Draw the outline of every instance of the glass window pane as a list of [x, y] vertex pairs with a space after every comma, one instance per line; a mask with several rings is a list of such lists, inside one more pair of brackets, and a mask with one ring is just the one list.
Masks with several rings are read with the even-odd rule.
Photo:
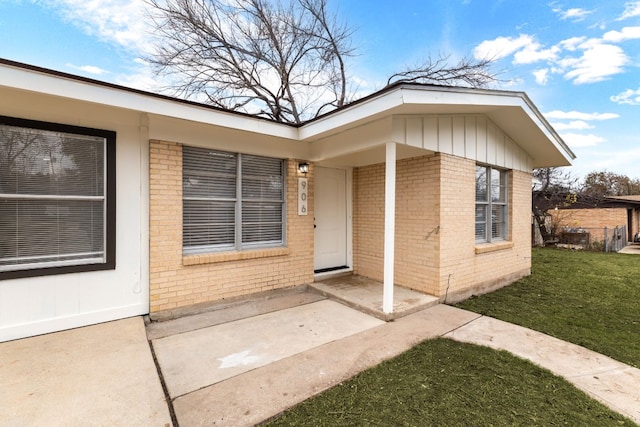
[[277, 242], [282, 242], [282, 205], [279, 203], [258, 203], [244, 202], [242, 210], [242, 239], [243, 243], [253, 243], [262, 242], [266, 244]]
[[103, 201], [36, 200], [0, 200], [0, 267], [36, 264], [42, 265], [49, 264], [55, 265], [63, 261], [76, 260], [86, 262], [104, 262], [105, 254], [104, 219]]
[[283, 201], [283, 196], [284, 185], [283, 178], [283, 160], [257, 156], [242, 155], [242, 195], [243, 199], [265, 200], [272, 200]]
[[0, 193], [6, 194], [104, 196], [105, 138], [5, 125], [0, 125]]
[[506, 172], [493, 169], [491, 171], [491, 194], [493, 202], [506, 203]]
[[475, 227], [475, 237], [476, 241], [480, 242], [482, 241], [486, 241], [486, 223], [484, 222], [476, 222]]
[[225, 246], [234, 245], [235, 239], [235, 202], [231, 201], [201, 201], [185, 200], [183, 203], [183, 248], [195, 248], [203, 246]]
[[[6, 123], [0, 125], [0, 271], [29, 270], [60, 266], [98, 264], [107, 263], [106, 238], [106, 177], [107, 137], [74, 133], [72, 127], [67, 127], [69, 132], [36, 128], [47, 125], [34, 121], [34, 128], [20, 125], [12, 126], [19, 120], [7, 119]], [[96, 131], [96, 135], [105, 135], [106, 131]]]
[[[280, 159], [242, 154], [237, 154], [192, 147], [183, 147], [183, 247], [188, 254], [210, 250], [243, 249], [243, 244], [258, 246], [283, 242], [284, 176], [284, 162]], [[237, 181], [241, 181], [241, 189], [237, 188]], [[237, 198], [240, 189], [242, 198]]]
[[492, 208], [492, 239], [506, 239], [506, 214], [507, 210], [506, 206], [502, 205], [493, 205]]
[[218, 198], [235, 199], [236, 193], [237, 155], [232, 153], [193, 147], [183, 147], [183, 197], [188, 198]]
[[488, 201], [487, 192], [487, 167], [476, 166], [476, 201]]

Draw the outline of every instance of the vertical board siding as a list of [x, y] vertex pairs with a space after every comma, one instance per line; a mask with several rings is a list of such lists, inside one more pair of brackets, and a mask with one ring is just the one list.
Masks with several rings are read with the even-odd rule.
[[439, 152], [438, 135], [438, 118], [434, 116], [430, 116], [422, 118], [423, 124], [423, 133], [424, 137], [423, 142], [423, 146], [424, 148], [435, 152]]
[[438, 140], [439, 152], [447, 154], [453, 154], [453, 140], [452, 117], [448, 116], [438, 116]]
[[476, 153], [476, 160], [480, 162], [487, 162], [487, 122], [486, 118], [482, 117], [478, 117], [476, 129], [477, 133]]
[[495, 165], [497, 164], [497, 127], [490, 122], [487, 122], [487, 154], [486, 161], [488, 164]]
[[482, 115], [431, 115], [429, 116], [417, 116], [395, 117], [394, 122], [394, 142], [422, 148], [432, 151], [456, 156], [499, 167], [527, 172], [531, 172], [533, 160], [522, 148], [491, 121]]
[[463, 157], [470, 159], [476, 159], [477, 135], [477, 130], [476, 117], [472, 116], [465, 117], [465, 153]]
[[421, 117], [409, 117], [406, 121], [406, 133], [405, 131], [406, 139], [406, 144], [418, 147], [422, 147], [423, 143], [422, 141], [423, 129], [423, 121]]
[[465, 116], [453, 116], [453, 149], [452, 154], [456, 156], [463, 157], [465, 156], [465, 151], [466, 140], [465, 136], [466, 131], [465, 124]]

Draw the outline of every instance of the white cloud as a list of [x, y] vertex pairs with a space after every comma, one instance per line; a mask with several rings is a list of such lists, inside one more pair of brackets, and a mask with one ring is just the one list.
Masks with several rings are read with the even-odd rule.
[[497, 60], [506, 57], [528, 45], [534, 42], [531, 36], [522, 33], [518, 38], [508, 37], [498, 37], [492, 40], [485, 40], [473, 49], [473, 54], [476, 59], [490, 59]]
[[530, 64], [544, 60], [549, 61], [557, 60], [557, 55], [560, 51], [559, 46], [554, 46], [548, 49], [541, 49], [542, 45], [536, 42], [533, 42], [528, 44], [522, 49], [516, 52], [514, 56], [514, 64]]
[[104, 41], [117, 44], [123, 47], [135, 50], [143, 53], [148, 45], [147, 40], [149, 32], [147, 25], [148, 21], [145, 17], [145, 10], [146, 6], [144, 0], [49, 0], [46, 5], [51, 8], [55, 8], [66, 19], [90, 35], [96, 36]]
[[73, 69], [82, 71], [89, 74], [98, 75], [102, 75], [110, 73], [108, 71], [96, 66], [89, 65], [77, 66], [73, 64], [67, 62], [66, 66]]
[[605, 139], [596, 135], [590, 134], [564, 133], [560, 134], [563, 139], [569, 146], [573, 148], [580, 147], [592, 147], [606, 141]]
[[533, 74], [538, 84], [543, 85], [547, 83], [551, 74], [562, 74], [565, 78], [576, 84], [594, 83], [606, 80], [617, 74], [624, 72], [624, 68], [631, 61], [622, 48], [612, 43], [619, 41], [640, 38], [640, 27], [626, 27], [619, 31], [609, 31], [601, 38], [572, 37], [561, 41], [557, 44], [550, 47], [546, 47], [535, 40], [533, 36], [526, 34], [522, 34], [518, 37], [501, 37], [491, 40], [485, 40], [474, 48], [474, 55], [475, 59], [491, 58], [495, 60], [513, 55], [513, 65], [531, 64], [544, 61], [548, 64], [545, 68], [536, 70]]
[[640, 26], [636, 26], [632, 27], [623, 27], [621, 31], [615, 31], [617, 30], [610, 31], [604, 34], [602, 38], [604, 41], [616, 43], [625, 41], [627, 40], [640, 39]]
[[578, 22], [584, 20], [588, 15], [593, 13], [593, 11], [580, 8], [572, 8], [565, 10], [558, 8], [554, 8], [553, 11], [559, 15], [562, 20], [571, 20], [574, 22]]
[[614, 113], [587, 113], [575, 111], [569, 111], [567, 112], [558, 110], [554, 110], [543, 114], [547, 119], [566, 120], [573, 120], [594, 121], [609, 120], [619, 118], [619, 115]]
[[610, 100], [613, 102], [620, 104], [636, 105], [640, 105], [640, 88], [636, 90], [628, 89], [624, 91], [617, 95], [611, 97]]
[[549, 70], [550, 69], [546, 68], [545, 69], [541, 69], [537, 70], [534, 71], [533, 74], [537, 83], [540, 85], [546, 85], [549, 79]]
[[634, 17], [636, 17], [640, 16], [640, 1], [633, 1], [625, 3], [625, 9], [621, 16], [616, 20], [622, 20]]
[[591, 39], [579, 46], [584, 49], [581, 57], [577, 58], [567, 58], [559, 61], [560, 66], [571, 69], [564, 74], [565, 78], [572, 80], [576, 84], [592, 83], [602, 81], [607, 79], [611, 76], [623, 72], [623, 66], [629, 63], [629, 59], [622, 49], [618, 46], [602, 43], [595, 39]]
[[555, 130], [559, 131], [572, 130], [582, 130], [591, 129], [595, 127], [583, 120], [574, 120], [567, 123], [551, 123]]
[[573, 51], [577, 50], [580, 45], [585, 42], [586, 38], [586, 37], [582, 36], [580, 37], [574, 37], [561, 41], [559, 44], [561, 47], [569, 51]]

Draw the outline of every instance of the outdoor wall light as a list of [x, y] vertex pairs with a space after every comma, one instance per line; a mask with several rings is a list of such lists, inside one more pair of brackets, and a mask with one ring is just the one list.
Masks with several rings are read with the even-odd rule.
[[310, 163], [304, 162], [298, 164], [298, 171], [306, 175], [309, 171], [309, 164]]

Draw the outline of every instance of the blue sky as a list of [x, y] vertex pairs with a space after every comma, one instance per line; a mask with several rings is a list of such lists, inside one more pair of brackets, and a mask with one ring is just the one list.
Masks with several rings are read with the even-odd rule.
[[[453, 61], [464, 56], [496, 58], [495, 71], [501, 71], [499, 89], [525, 91], [578, 156], [571, 170], [577, 178], [595, 170], [607, 170], [640, 179], [640, 0], [577, 1], [469, 0], [329, 0], [330, 6], [355, 29], [354, 44], [360, 53], [350, 64], [351, 75], [363, 94], [383, 88], [389, 75], [405, 66], [418, 64], [428, 56], [449, 55]], [[0, 57], [150, 91], [158, 91], [159, 84], [141, 58], [149, 45], [149, 35], [143, 16], [144, 2], [140, 0], [0, 0]]]

